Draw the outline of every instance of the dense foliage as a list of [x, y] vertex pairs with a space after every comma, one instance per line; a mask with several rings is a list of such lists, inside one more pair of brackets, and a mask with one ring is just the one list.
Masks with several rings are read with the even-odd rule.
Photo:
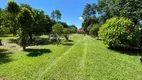
[[62, 34], [63, 30], [63, 28], [64, 28], [62, 24], [58, 23], [56, 23], [52, 28], [53, 33], [58, 34]]
[[102, 15], [105, 19], [106, 20], [114, 16], [122, 17], [126, 17], [130, 19], [135, 23], [133, 24], [137, 24], [138, 20], [141, 19], [142, 19], [142, 10], [141, 12], [142, 6], [142, 1], [140, 0], [99, 0], [97, 7], [99, 9], [97, 9], [100, 15], [101, 13]]
[[22, 3], [20, 4], [18, 4], [14, 1], [9, 0], [7, 4], [6, 8], [2, 9], [0, 7], [0, 35], [6, 34], [10, 34], [19, 35], [20, 44], [25, 50], [27, 43], [27, 41], [30, 41], [30, 43], [33, 43], [34, 40], [33, 35], [38, 35], [49, 34], [53, 32], [53, 33], [58, 34], [68, 34], [75, 33], [76, 29], [77, 30], [76, 26], [72, 25], [69, 26], [66, 22], [58, 21], [60, 20], [62, 15], [60, 11], [60, 10], [57, 9], [52, 12], [51, 15], [51, 20], [48, 14], [45, 14], [43, 10], [32, 8], [30, 5]]
[[86, 17], [83, 22], [82, 25], [84, 29], [84, 30], [88, 35], [89, 31], [88, 29], [89, 25], [93, 24], [97, 24], [98, 22], [96, 17]]
[[18, 13], [20, 9], [18, 4], [17, 3], [13, 1], [9, 1], [7, 5], [7, 9], [9, 13], [16, 14]]
[[34, 19], [31, 12], [28, 8], [23, 8], [20, 12], [17, 17], [18, 24], [20, 24], [20, 44], [23, 48], [24, 49], [25, 49], [27, 41], [28, 41], [28, 34], [31, 28], [31, 26], [33, 23]]
[[87, 3], [85, 6], [84, 10], [83, 11], [82, 16], [84, 20], [83, 19], [82, 27], [83, 27], [86, 34], [89, 34], [89, 30], [87, 29], [89, 25], [93, 24], [98, 23], [96, 16], [97, 10], [97, 5], [96, 4], [92, 4], [92, 5]]
[[106, 21], [106, 23], [102, 25], [101, 29], [100, 27], [99, 35], [105, 42], [108, 46], [109, 44], [109, 47], [117, 47], [125, 45], [136, 46], [138, 46], [140, 41], [139, 42], [140, 38], [140, 33], [138, 32], [140, 32], [138, 28], [137, 27], [133, 25], [132, 21], [126, 18], [125, 18], [114, 17]]
[[[140, 22], [142, 19], [142, 10], [141, 12], [142, 4], [141, 6], [142, 2], [141, 0], [98, 0], [98, 4], [92, 3], [94, 4], [86, 4], [82, 14], [83, 20], [82, 26], [85, 31], [87, 34], [97, 36], [97, 31], [100, 29], [97, 29], [101, 26], [102, 26], [99, 32], [100, 37], [102, 37], [106, 44], [107, 44], [110, 46], [116, 47], [124, 45], [136, 46], [140, 46], [139, 45], [142, 41], [140, 37], [140, 35], [142, 31], [140, 31], [141, 27]], [[95, 25], [99, 27], [97, 27], [93, 26], [93, 24], [97, 24]], [[125, 17], [126, 18], [121, 18], [121, 17]], [[130, 32], [129, 29], [129, 28], [131, 28]], [[128, 30], [125, 29], [128, 28]], [[133, 27], [135, 26], [136, 28]], [[98, 15], [99, 13], [99, 17]], [[139, 31], [138, 29], [139, 27]], [[113, 18], [114, 17], [116, 18]], [[125, 19], [127, 20], [124, 20]]]
[[89, 33], [91, 36], [98, 37], [99, 25], [97, 24], [92, 24], [87, 28], [89, 29]]

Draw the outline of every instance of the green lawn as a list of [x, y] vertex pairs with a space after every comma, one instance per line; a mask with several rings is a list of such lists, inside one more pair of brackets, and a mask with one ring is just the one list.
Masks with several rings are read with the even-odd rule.
[[[73, 41], [74, 42], [64, 42], [64, 43], [57, 46], [52, 44], [46, 45], [42, 45], [34, 46], [30, 49], [28, 49], [25, 51], [9, 49], [0, 49], [0, 78], [5, 78], [9, 80], [142, 80], [142, 65], [139, 61], [139, 55], [135, 55], [138, 53], [133, 54], [135, 53], [127, 54], [130, 52], [123, 52], [111, 50], [106, 47], [103, 43], [102, 41], [95, 40], [95, 39], [88, 36], [78, 35], [75, 34], [70, 37]], [[10, 37], [4, 38], [6, 37], [2, 37], [6, 40], [11, 39]]]

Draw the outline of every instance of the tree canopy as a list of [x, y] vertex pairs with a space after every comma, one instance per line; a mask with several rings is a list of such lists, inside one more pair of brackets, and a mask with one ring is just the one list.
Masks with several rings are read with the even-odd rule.
[[63, 30], [63, 28], [64, 28], [62, 24], [58, 23], [57, 23], [52, 27], [53, 33], [58, 34], [62, 34]]
[[58, 22], [61, 18], [62, 14], [61, 14], [60, 10], [56, 9], [54, 12], [54, 9], [51, 13], [51, 16], [52, 20], [56, 20]]

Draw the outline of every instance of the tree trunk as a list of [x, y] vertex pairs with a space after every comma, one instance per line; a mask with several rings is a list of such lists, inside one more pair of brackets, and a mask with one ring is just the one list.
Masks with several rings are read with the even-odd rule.
[[2, 44], [2, 40], [0, 38], [0, 47]]
[[32, 35], [31, 31], [30, 33], [29, 31], [29, 36], [30, 40], [33, 40]]
[[67, 42], [69, 40], [68, 35], [64, 35], [64, 36], [66, 39]]

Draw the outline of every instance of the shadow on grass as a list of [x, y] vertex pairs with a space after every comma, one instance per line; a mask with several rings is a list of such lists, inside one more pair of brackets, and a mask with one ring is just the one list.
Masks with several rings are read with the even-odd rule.
[[43, 55], [45, 52], [45, 54], [53, 52], [51, 50], [47, 49], [26, 49], [25, 51], [30, 53], [26, 55], [30, 57], [35, 57]]
[[125, 54], [135, 56], [142, 56], [142, 50], [141, 49], [129, 48], [108, 48], [108, 49], [119, 52], [123, 54]]
[[73, 42], [73, 40], [66, 40], [63, 42]]
[[71, 43], [75, 41], [72, 40], [66, 40], [61, 44], [65, 46], [71, 46], [75, 44]]
[[10, 58], [10, 54], [11, 54], [13, 53], [6, 51], [8, 50], [2, 49], [0, 49], [0, 64], [5, 63], [12, 61]]
[[75, 44], [71, 43], [63, 43], [62, 45], [67, 46], [71, 46]]

